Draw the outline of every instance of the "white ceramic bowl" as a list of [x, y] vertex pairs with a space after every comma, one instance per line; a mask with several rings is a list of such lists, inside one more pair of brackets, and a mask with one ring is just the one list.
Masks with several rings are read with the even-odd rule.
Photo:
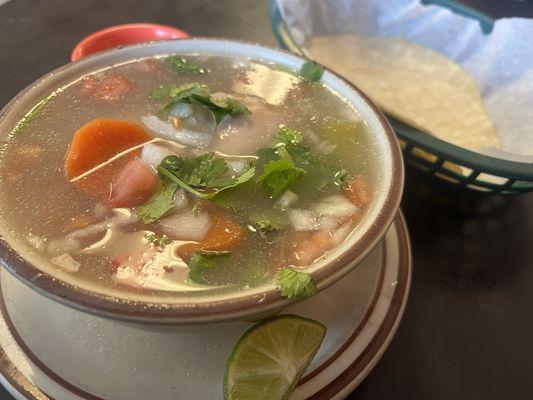
[[[86, 312], [128, 321], [155, 324], [187, 324], [239, 319], [250, 319], [273, 313], [287, 305], [292, 301], [282, 297], [274, 284], [269, 284], [242, 291], [224, 292], [213, 291], [211, 295], [183, 295], [168, 293], [155, 296], [135, 293], [128, 296], [123, 293], [110, 291], [103, 292], [101, 288], [80, 282], [76, 277], [46, 266], [48, 262], [30, 250], [28, 245], [14, 239], [4, 226], [0, 226], [0, 261], [3, 266], [29, 286], [49, 297]], [[359, 225], [345, 243], [317, 262], [310, 269], [320, 291], [342, 277], [356, 266], [378, 242], [387, 230], [397, 213], [403, 187], [403, 166], [400, 149], [392, 130], [384, 116], [361, 91], [334, 73], [326, 70], [322, 79], [323, 84], [339, 94], [359, 112], [374, 137], [379, 157], [381, 181], [372, 205]], [[168, 54], [205, 54], [226, 55], [253, 59], [297, 70], [305, 60], [301, 57], [279, 50], [248, 43], [217, 39], [194, 38], [139, 44], [99, 53], [64, 66], [46, 75], [16, 96], [0, 113], [0, 141], [4, 140], [20, 118], [40, 100], [55, 90], [90, 72], [136, 59]]]

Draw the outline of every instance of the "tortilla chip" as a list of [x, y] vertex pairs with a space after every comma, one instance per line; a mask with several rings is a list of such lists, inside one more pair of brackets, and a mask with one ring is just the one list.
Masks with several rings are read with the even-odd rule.
[[490, 119], [486, 113], [478, 90], [473, 80], [460, 66], [451, 60], [431, 50], [399, 38], [370, 38], [354, 35], [339, 35], [335, 36], [315, 38], [309, 43], [308, 50], [313, 58], [343, 75], [363, 90], [386, 112], [400, 120], [416, 128], [434, 135], [458, 146], [472, 148], [500, 146], [500, 141]]

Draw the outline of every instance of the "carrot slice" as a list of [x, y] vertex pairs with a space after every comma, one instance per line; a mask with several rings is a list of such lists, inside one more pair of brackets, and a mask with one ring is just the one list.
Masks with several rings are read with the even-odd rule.
[[120, 173], [112, 186], [111, 197], [111, 203], [113, 207], [132, 207], [140, 205], [144, 203], [149, 199], [159, 182], [158, 176], [153, 172], [152, 168], [136, 157], [128, 163]]
[[364, 208], [370, 201], [371, 197], [369, 185], [367, 180], [364, 176], [360, 175], [348, 183], [343, 187], [347, 197], [357, 206], [360, 208]]
[[[138, 125], [127, 121], [98, 118], [86, 124], [76, 131], [65, 160], [65, 166], [67, 177], [72, 179], [100, 164], [105, 162], [122, 151], [150, 140], [151, 136]], [[83, 179], [76, 182], [78, 187], [89, 194], [105, 200], [110, 200], [110, 184], [125, 164], [142, 152], [138, 149], [109, 164]]]
[[177, 252], [180, 257], [187, 262], [189, 261], [193, 253], [197, 251], [231, 251], [240, 245], [243, 241], [246, 235], [245, 229], [223, 214], [217, 214], [212, 217], [214, 221], [213, 225], [203, 240], [198, 243], [187, 243], [177, 249]]

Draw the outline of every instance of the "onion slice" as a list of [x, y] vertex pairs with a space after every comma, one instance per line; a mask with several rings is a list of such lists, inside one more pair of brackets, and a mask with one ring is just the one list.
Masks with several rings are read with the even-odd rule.
[[170, 155], [174, 155], [177, 154], [164, 146], [157, 144], [151, 143], [144, 146], [140, 157], [142, 161], [144, 161], [147, 165], [151, 166], [154, 170], [158, 167], [161, 161], [166, 157]]
[[302, 209], [293, 209], [289, 211], [289, 219], [295, 231], [306, 231], [315, 230], [319, 229], [320, 225], [316, 214], [312, 210]]
[[358, 213], [360, 209], [349, 200], [349, 199], [342, 195], [333, 195], [323, 199], [312, 207], [313, 210], [321, 216], [325, 216], [329, 217], [340, 218], [346, 217]]
[[204, 148], [208, 146], [212, 139], [213, 135], [206, 133], [184, 128], [175, 128], [171, 123], [163, 121], [155, 115], [149, 115], [141, 118], [142, 123], [150, 130], [157, 135], [163, 138], [175, 141], [186, 146]]
[[188, 209], [188, 210], [173, 214], [161, 220], [158, 224], [160, 230], [174, 240], [185, 240], [200, 241], [205, 238], [212, 224], [208, 214], [204, 212], [193, 213], [192, 209]]

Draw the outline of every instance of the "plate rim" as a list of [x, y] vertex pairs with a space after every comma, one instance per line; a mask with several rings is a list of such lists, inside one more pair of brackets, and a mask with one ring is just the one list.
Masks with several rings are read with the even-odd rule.
[[[384, 318], [372, 339], [346, 369], [325, 386], [310, 396], [305, 400], [319, 400], [342, 399], [357, 387], [366, 377], [379, 361], [396, 332], [404, 312], [411, 284], [412, 268], [412, 258], [409, 234], [403, 214], [399, 211], [390, 229], [395, 228], [397, 233], [399, 258], [398, 273], [398, 289], [394, 292]], [[7, 383], [6, 390], [17, 399], [38, 400], [54, 400], [51, 396], [46, 393], [20, 372], [4, 350], [0, 346], [0, 383]], [[87, 400], [105, 400], [86, 391], [70, 383], [51, 370], [52, 376], [40, 366], [47, 367], [29, 348], [17, 332], [11, 321], [4, 302], [0, 287], [0, 317], [5, 320], [9, 331], [22, 351], [40, 370], [44, 374], [56, 384], [74, 395]], [[347, 340], [329, 357], [320, 365], [302, 378], [297, 386], [301, 386], [307, 382], [311, 381], [353, 345], [361, 330], [370, 317], [383, 288], [384, 267], [379, 278], [375, 293], [363, 317]], [[382, 257], [386, 257], [388, 247], [384, 244]], [[386, 265], [385, 258], [382, 263]], [[15, 337], [18, 336], [22, 343]]]

